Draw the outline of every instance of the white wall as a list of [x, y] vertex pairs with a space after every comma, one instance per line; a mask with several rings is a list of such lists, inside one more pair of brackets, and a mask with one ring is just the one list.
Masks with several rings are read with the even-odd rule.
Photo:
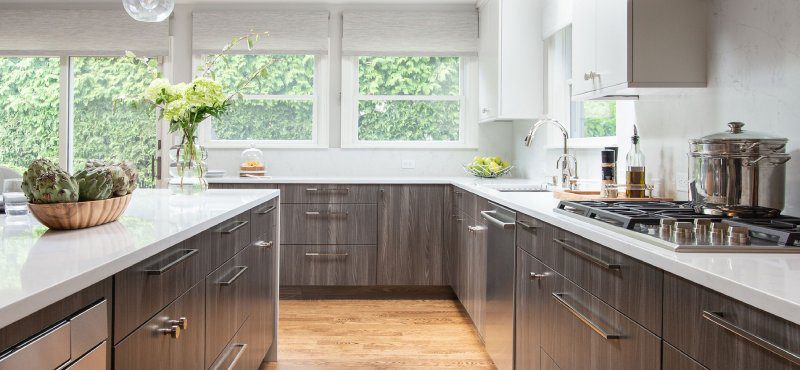
[[[389, 9], [396, 8], [409, 8], [396, 5], [390, 6], [364, 5], [307, 5], [293, 6], [285, 4], [260, 5], [248, 4], [225, 4], [224, 9], [238, 8], [251, 9], [257, 8], [270, 9], [282, 8], [305, 9], [325, 9], [331, 11], [330, 32], [330, 71], [329, 116], [324, 118], [330, 129], [329, 149], [264, 149], [268, 172], [276, 176], [448, 176], [464, 174], [460, 164], [469, 162], [475, 155], [497, 155], [507, 158], [513, 158], [513, 149], [507, 145], [511, 137], [511, 123], [482, 124], [479, 129], [479, 144], [477, 149], [436, 150], [412, 149], [342, 149], [340, 136], [341, 114], [339, 94], [341, 90], [341, 15], [343, 10], [371, 8]], [[191, 71], [191, 10], [198, 8], [219, 8], [221, 5], [183, 5], [176, 7], [172, 22], [174, 61], [173, 75], [177, 81], [189, 80]], [[231, 175], [237, 175], [241, 149], [209, 149], [208, 168], [225, 170]], [[475, 5], [414, 5], [414, 9], [471, 9]], [[416, 160], [416, 169], [401, 169], [401, 162], [405, 159]]]

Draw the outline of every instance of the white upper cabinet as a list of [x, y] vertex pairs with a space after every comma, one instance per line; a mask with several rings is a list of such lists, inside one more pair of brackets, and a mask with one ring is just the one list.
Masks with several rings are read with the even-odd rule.
[[575, 0], [573, 19], [572, 96], [577, 100], [613, 95], [631, 95], [646, 93], [643, 89], [679, 87], [703, 87], [707, 86], [706, 39], [706, 0]]
[[486, 0], [479, 3], [479, 121], [484, 122], [523, 119], [532, 120], [541, 116], [543, 104], [543, 67], [540, 7], [540, 2], [536, 0]]

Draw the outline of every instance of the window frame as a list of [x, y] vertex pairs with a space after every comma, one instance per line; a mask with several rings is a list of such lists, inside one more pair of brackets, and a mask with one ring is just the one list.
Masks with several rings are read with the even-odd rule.
[[[256, 94], [244, 94], [243, 99], [248, 100], [259, 100], [263, 101], [276, 100], [299, 100], [312, 101], [313, 105], [312, 112], [312, 140], [231, 140], [211, 139], [211, 122], [203, 122], [200, 126], [199, 134], [200, 144], [208, 148], [221, 149], [244, 149], [252, 146], [265, 149], [295, 149], [318, 148], [328, 148], [329, 144], [328, 105], [329, 56], [325, 54], [300, 54], [283, 53], [274, 55], [314, 55], [315, 60], [313, 93], [310, 97], [306, 95], [278, 95]], [[192, 71], [196, 71], [203, 61], [204, 54], [194, 54]], [[254, 53], [252, 54], [244, 53], [244, 55], [259, 55]]]
[[[458, 56], [460, 60], [460, 96], [440, 95], [360, 95], [359, 90], [359, 56], [342, 56], [342, 63], [341, 124], [341, 148], [412, 149], [477, 149], [477, 127], [478, 123], [477, 100], [477, 58], [470, 56]], [[407, 101], [460, 101], [459, 141], [394, 141], [358, 140], [358, 124], [359, 117], [358, 104], [360, 100]]]

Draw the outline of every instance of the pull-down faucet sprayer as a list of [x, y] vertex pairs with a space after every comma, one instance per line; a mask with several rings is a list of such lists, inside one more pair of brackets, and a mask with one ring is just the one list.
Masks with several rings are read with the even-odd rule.
[[548, 118], [542, 118], [532, 126], [524, 140], [526, 147], [530, 147], [534, 139], [536, 133], [544, 124], [550, 124], [559, 128], [563, 137], [563, 154], [557, 159], [556, 168], [561, 170], [560, 186], [563, 188], [568, 188], [572, 190], [576, 190], [576, 185], [571, 179], [577, 179], [577, 158], [573, 155], [569, 154], [567, 146], [569, 135], [565, 127], [559, 121]]

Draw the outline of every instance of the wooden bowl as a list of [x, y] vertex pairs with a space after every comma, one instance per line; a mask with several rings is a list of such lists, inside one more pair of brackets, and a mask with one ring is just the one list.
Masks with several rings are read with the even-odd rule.
[[44, 225], [52, 229], [63, 230], [81, 229], [100, 225], [115, 221], [121, 216], [129, 204], [132, 196], [133, 195], [129, 194], [124, 196], [111, 198], [104, 200], [69, 203], [35, 204], [29, 202], [29, 208], [36, 219]]

